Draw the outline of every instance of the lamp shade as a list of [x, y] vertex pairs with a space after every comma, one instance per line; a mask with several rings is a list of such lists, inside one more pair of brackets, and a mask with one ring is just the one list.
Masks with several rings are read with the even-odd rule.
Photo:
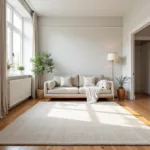
[[107, 60], [110, 61], [117, 61], [118, 59], [118, 53], [114, 52], [110, 53], [108, 53]]

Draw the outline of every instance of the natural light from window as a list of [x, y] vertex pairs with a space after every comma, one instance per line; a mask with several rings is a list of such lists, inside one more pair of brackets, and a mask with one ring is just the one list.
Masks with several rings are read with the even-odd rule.
[[99, 125], [97, 124], [105, 125], [125, 127], [130, 127], [134, 128], [136, 125], [136, 129], [137, 127], [144, 128], [148, 128], [148, 126], [145, 126], [140, 120], [137, 125], [137, 121], [136, 117], [135, 117], [124, 109], [123, 109], [118, 105], [117, 107], [116, 105], [111, 107], [110, 106], [105, 104], [106, 105], [100, 104], [102, 105], [94, 104], [90, 104], [90, 105], [82, 103], [77, 104], [74, 103], [72, 104], [68, 102], [68, 103], [63, 104], [60, 103], [54, 104], [52, 108], [50, 108], [50, 110], [47, 115], [47, 117], [58, 119], [58, 121], [62, 121], [60, 120], [63, 119], [67, 121], [80, 121], [89, 123], [94, 124], [92, 123]]
[[62, 119], [74, 120], [79, 121], [87, 122], [91, 122], [91, 118], [88, 113], [87, 111], [78, 110], [70, 109], [68, 112], [68, 109], [53, 108], [52, 110], [48, 115], [48, 117], [54, 117]]
[[17, 71], [17, 67], [18, 65], [22, 65], [22, 41], [23, 37], [22, 26], [23, 22], [22, 18], [19, 14], [11, 5], [7, 4], [6, 12], [7, 24], [7, 63], [12, 65], [13, 67], [11, 69], [12, 72], [16, 72]]

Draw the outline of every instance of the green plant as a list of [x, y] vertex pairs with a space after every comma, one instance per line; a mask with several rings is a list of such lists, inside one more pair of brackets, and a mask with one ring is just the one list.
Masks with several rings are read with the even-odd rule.
[[121, 74], [121, 77], [117, 77], [115, 78], [118, 83], [119, 87], [119, 88], [123, 88], [124, 84], [127, 83], [127, 82], [130, 78], [126, 76], [124, 78]]
[[8, 61], [7, 63], [7, 70], [8, 70], [14, 66], [11, 64], [10, 65]]
[[51, 54], [49, 53], [42, 52], [44, 53], [41, 53], [34, 58], [31, 58], [30, 61], [32, 62], [33, 66], [32, 72], [37, 76], [38, 76], [38, 80], [39, 80], [38, 84], [38, 88], [42, 88], [43, 86], [43, 78], [44, 72], [50, 73], [48, 72], [51, 72], [52, 74], [54, 67], [54, 63], [52, 57], [51, 59]]
[[16, 68], [20, 71], [23, 71], [25, 69], [24, 66], [19, 66]]

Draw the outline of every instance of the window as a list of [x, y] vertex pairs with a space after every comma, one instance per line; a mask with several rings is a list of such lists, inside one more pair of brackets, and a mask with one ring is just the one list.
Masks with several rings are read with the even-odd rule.
[[12, 18], [11, 14], [12, 12], [10, 11], [12, 11], [10, 7], [7, 5], [6, 12], [7, 16], [6, 14], [7, 21], [11, 23], [12, 22]]
[[10, 40], [12, 40], [11, 36], [11, 32], [12, 32], [10, 28], [7, 28], [7, 58], [10, 64], [11, 63], [12, 65], [12, 57], [11, 57], [13, 52], [12, 51], [12, 41]]
[[13, 62], [15, 65], [16, 66], [20, 65], [21, 63], [21, 37], [17, 32], [13, 31]]
[[13, 15], [13, 25], [18, 29], [21, 31], [22, 29], [22, 19], [19, 15], [14, 12]]
[[13, 70], [16, 71], [18, 65], [22, 65], [22, 41], [23, 37], [22, 28], [23, 21], [21, 20], [23, 20], [21, 16], [18, 13], [11, 5], [7, 4], [6, 12], [7, 24], [7, 59], [10, 64], [13, 64]]

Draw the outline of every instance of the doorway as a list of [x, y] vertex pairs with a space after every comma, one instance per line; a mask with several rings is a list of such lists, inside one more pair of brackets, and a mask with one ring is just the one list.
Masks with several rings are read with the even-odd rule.
[[136, 33], [134, 35], [134, 90], [135, 98], [138, 95], [150, 95], [150, 25], [147, 26]]

